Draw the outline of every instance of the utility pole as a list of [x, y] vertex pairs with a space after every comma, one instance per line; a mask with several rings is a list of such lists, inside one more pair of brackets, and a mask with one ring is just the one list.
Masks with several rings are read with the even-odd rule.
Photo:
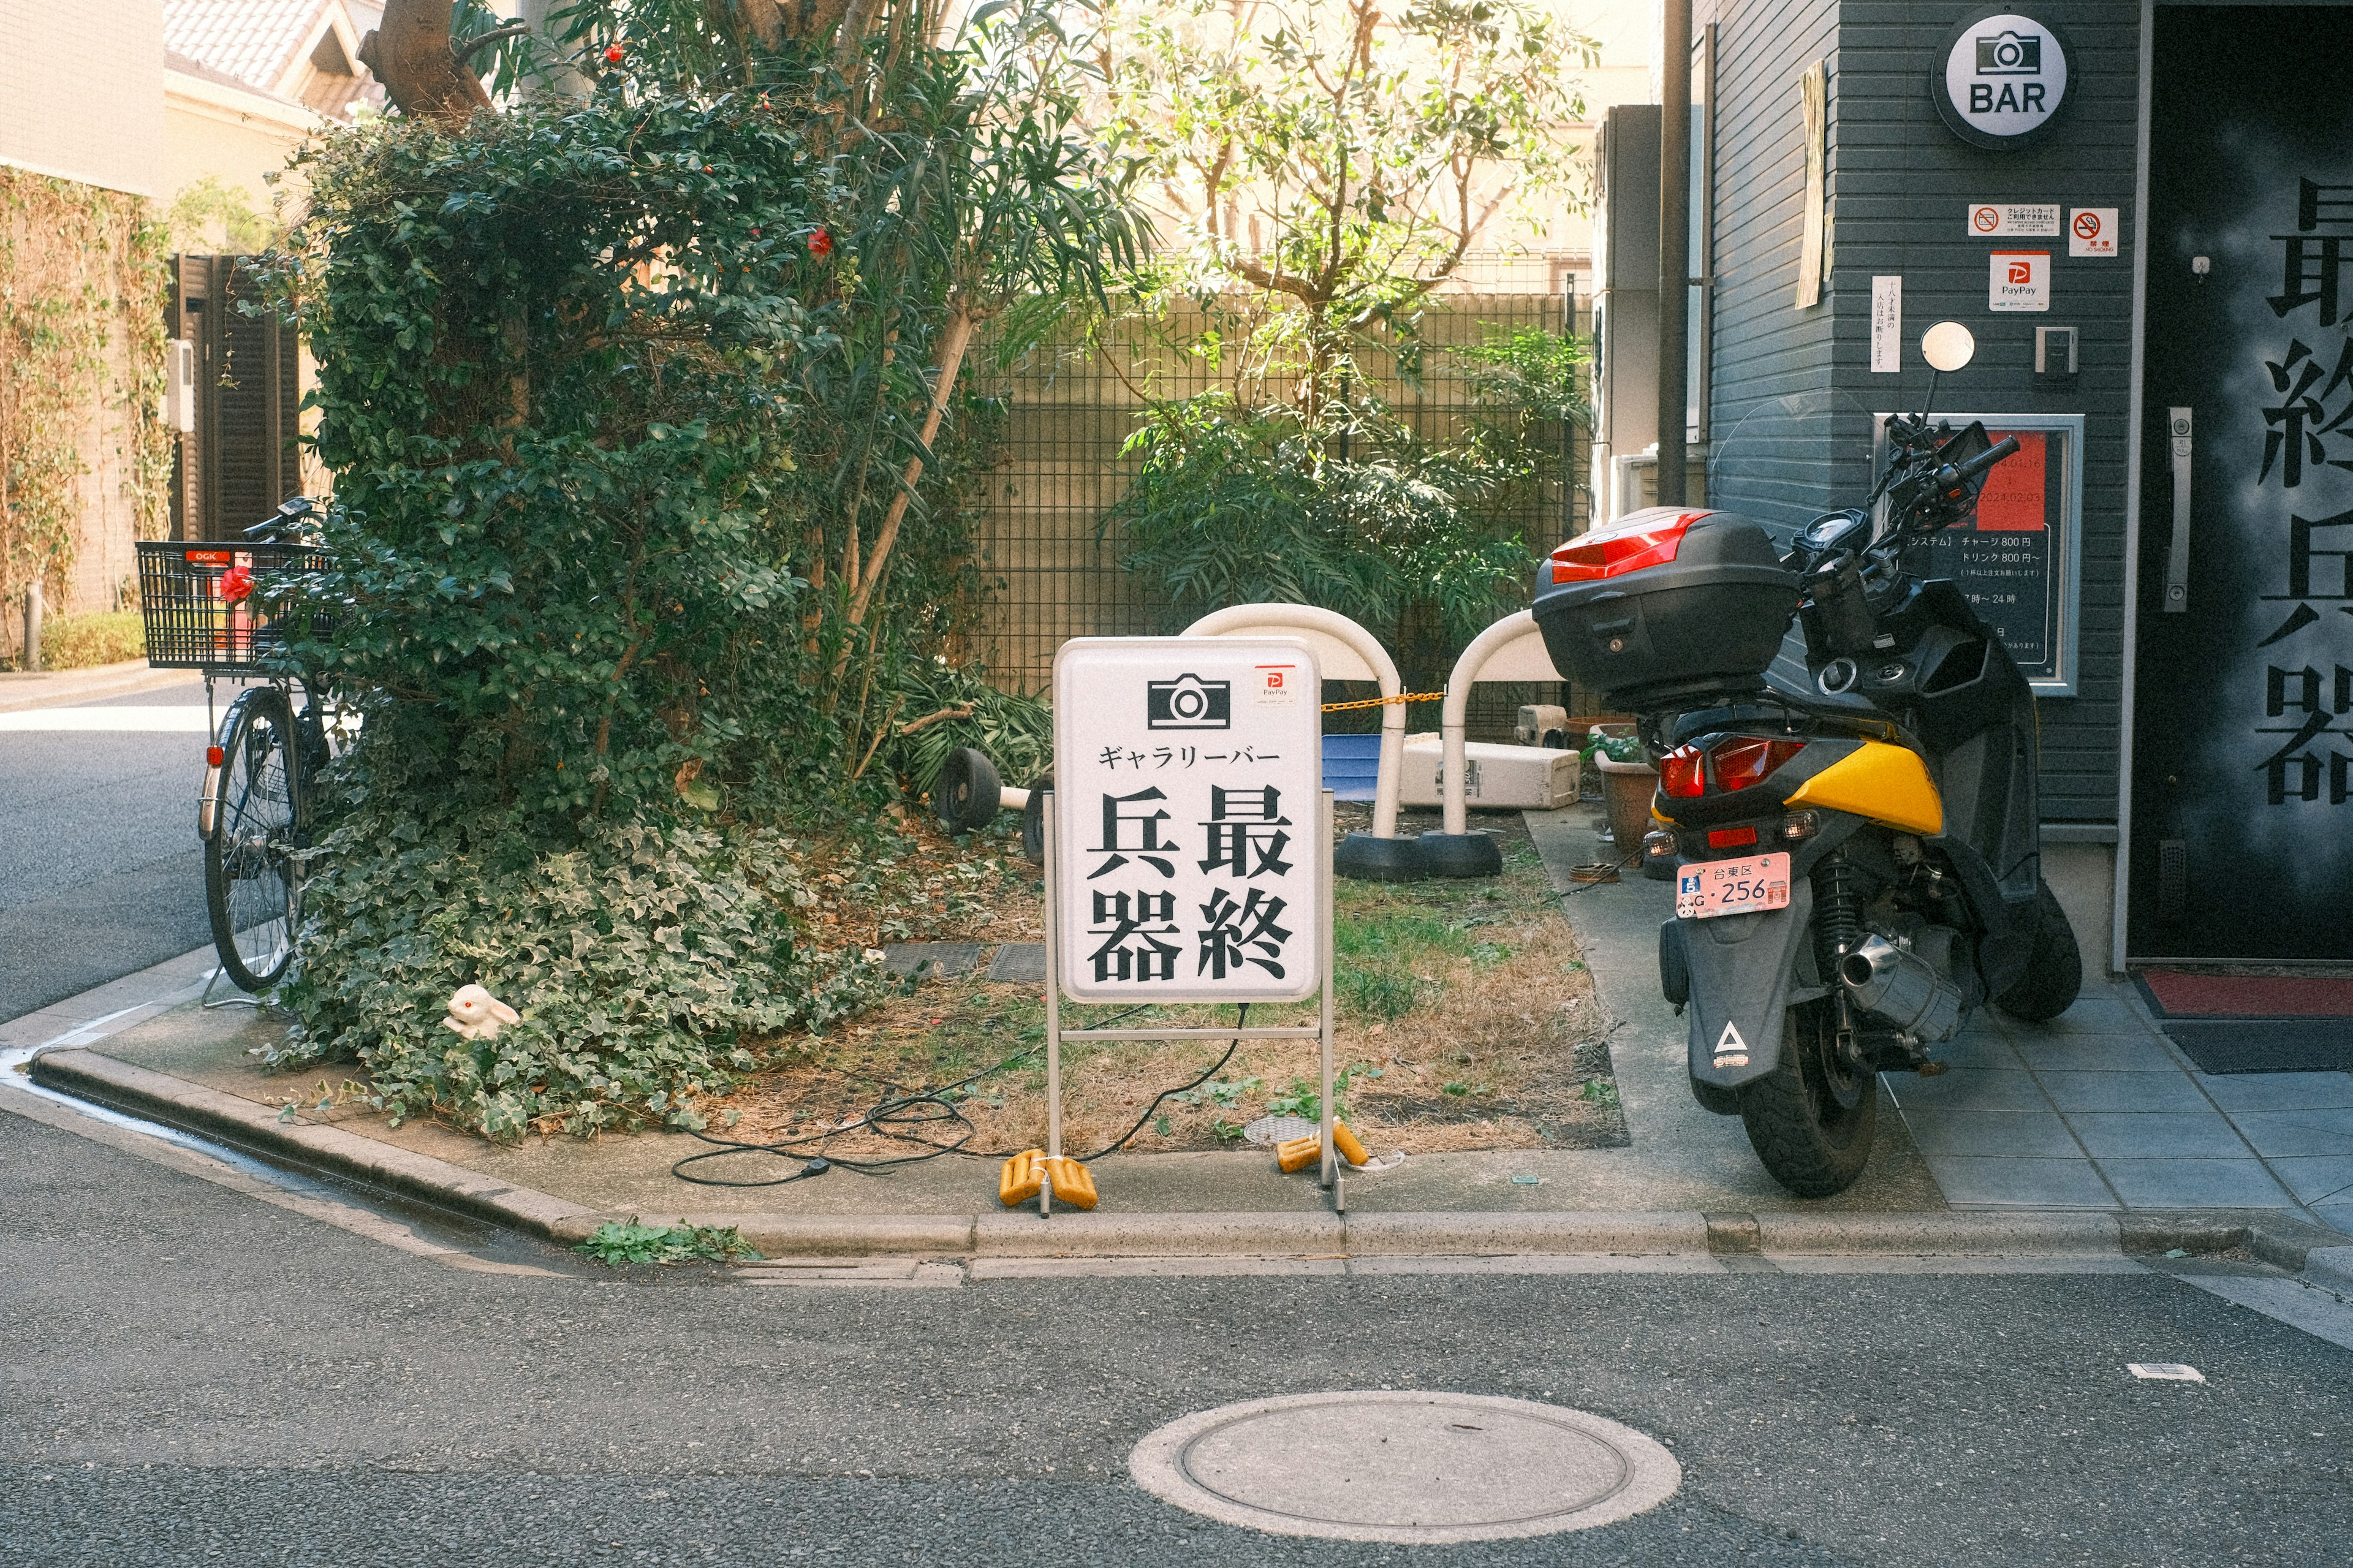
[[38, 672], [42, 668], [42, 637], [44, 615], [42, 583], [37, 575], [26, 584], [23, 611], [23, 638], [20, 668], [26, 672]]
[[1688, 337], [1687, 296], [1690, 264], [1691, 0], [1662, 0], [1661, 129], [1658, 411], [1656, 498], [1660, 505], [1681, 505], [1685, 501]]

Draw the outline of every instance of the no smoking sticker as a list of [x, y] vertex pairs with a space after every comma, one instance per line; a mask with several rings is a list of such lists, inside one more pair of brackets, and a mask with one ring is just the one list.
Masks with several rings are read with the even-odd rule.
[[2075, 208], [2071, 210], [2068, 227], [2070, 258], [2115, 258], [2118, 256], [2118, 208]]

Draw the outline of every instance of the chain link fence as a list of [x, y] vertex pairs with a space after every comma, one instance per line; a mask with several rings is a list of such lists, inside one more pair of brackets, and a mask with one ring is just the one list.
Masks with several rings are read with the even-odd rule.
[[[1136, 461], [1122, 454], [1147, 398], [1179, 399], [1233, 384], [1236, 366], [1146, 348], [1137, 333], [1114, 331], [1097, 345], [1053, 339], [1001, 376], [1005, 440], [997, 467], [982, 478], [976, 537], [996, 594], [975, 635], [973, 650], [999, 686], [1029, 692], [1045, 686], [1056, 648], [1070, 637], [1155, 635], [1182, 629], [1167, 596], [1124, 567], [1103, 520], [1134, 476]], [[1379, 355], [1357, 363], [1393, 413], [1425, 439], [1445, 440], [1465, 433], [1478, 407], [1447, 349], [1525, 328], [1589, 332], [1590, 316], [1577, 289], [1586, 260], [1580, 256], [1478, 258], [1430, 300], [1420, 319], [1418, 374]], [[1535, 439], [1558, 448], [1559, 460], [1538, 482], [1521, 486], [1495, 523], [1528, 544], [1531, 563], [1588, 522], [1588, 430], [1574, 423], [1539, 426]], [[1597, 700], [1555, 684], [1481, 686], [1471, 708], [1472, 737], [1509, 740], [1515, 707], [1525, 701], [1564, 702], [1575, 715], [1598, 712]], [[1328, 731], [1376, 730], [1377, 710], [1327, 715]], [[1409, 705], [1411, 729], [1437, 728], [1438, 703]], [[1369, 684], [1334, 682], [1326, 700], [1372, 696]]]

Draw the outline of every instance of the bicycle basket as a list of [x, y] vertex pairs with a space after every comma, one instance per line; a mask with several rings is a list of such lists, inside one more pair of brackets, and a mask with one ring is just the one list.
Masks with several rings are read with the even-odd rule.
[[314, 572], [325, 570], [326, 555], [316, 548], [279, 543], [142, 541], [137, 542], [142, 613], [151, 668], [254, 671], [284, 648], [288, 629], [256, 595], [237, 593], [241, 582], [230, 574], [242, 568], [248, 582], [277, 571]]

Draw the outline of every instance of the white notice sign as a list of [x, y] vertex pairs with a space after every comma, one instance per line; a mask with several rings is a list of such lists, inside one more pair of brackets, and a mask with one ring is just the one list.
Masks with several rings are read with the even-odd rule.
[[1970, 203], [1968, 207], [1967, 227], [1970, 236], [1983, 237], [2053, 237], [2061, 234], [2061, 208], [2058, 205]]
[[1878, 275], [1872, 279], [1871, 371], [1878, 374], [1897, 373], [1901, 371], [1902, 310], [1902, 277], [1894, 275]]
[[2050, 301], [2050, 256], [2048, 251], [1995, 251], [1990, 254], [1989, 309], [1995, 311], [2048, 311]]
[[2069, 227], [2069, 256], [2075, 258], [2114, 258], [2118, 256], [2118, 208], [2075, 208], [2071, 211]]
[[1313, 994], [1322, 984], [1321, 680], [1307, 645], [1289, 638], [1077, 638], [1064, 644], [1054, 665], [1056, 958], [1062, 993], [1075, 1001], [1289, 1001]]

